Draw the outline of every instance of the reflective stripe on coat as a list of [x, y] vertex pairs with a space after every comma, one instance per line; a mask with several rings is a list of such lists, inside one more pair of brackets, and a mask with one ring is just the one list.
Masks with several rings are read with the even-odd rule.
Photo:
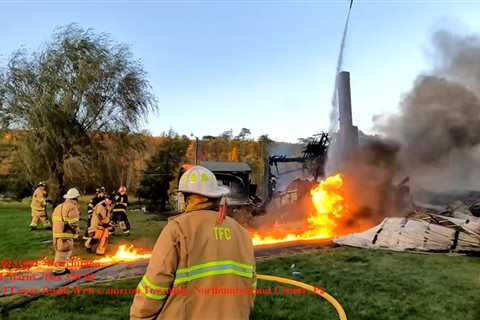
[[146, 273], [138, 285], [136, 294], [130, 312], [131, 319], [248, 319], [254, 299], [253, 293], [256, 281], [255, 272], [255, 262], [252, 241], [247, 231], [230, 217], [226, 217], [222, 224], [216, 225], [216, 211], [200, 210], [182, 214], [170, 220], [161, 233], [154, 248]]

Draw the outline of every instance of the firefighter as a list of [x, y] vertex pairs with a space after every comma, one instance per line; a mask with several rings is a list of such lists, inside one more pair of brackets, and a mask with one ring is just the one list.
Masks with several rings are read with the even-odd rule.
[[47, 198], [47, 187], [45, 182], [39, 182], [32, 196], [31, 206], [31, 210], [32, 218], [30, 226], [30, 230], [34, 230], [38, 229], [38, 222], [40, 222], [43, 228], [51, 230], [51, 225], [46, 212], [46, 206], [48, 201]]
[[99, 203], [105, 199], [105, 193], [106, 191], [104, 187], [101, 187], [96, 189], [96, 193], [94, 197], [90, 200], [87, 206], [87, 212], [88, 218], [87, 227], [83, 238], [84, 240], [88, 240], [89, 236], [88, 235], [88, 227], [90, 226], [93, 212], [95, 206]]
[[63, 196], [65, 201], [54, 209], [52, 216], [53, 228], [53, 243], [55, 251], [54, 268], [53, 275], [61, 275], [71, 272], [65, 267], [71, 255], [73, 250], [74, 239], [79, 233], [79, 222], [80, 214], [78, 202], [80, 195], [79, 190], [72, 188]]
[[128, 202], [127, 189], [125, 186], [121, 186], [118, 190], [117, 194], [115, 196], [115, 202], [113, 208], [113, 212], [112, 221], [115, 225], [119, 224], [124, 234], [128, 235], [130, 231], [130, 224], [128, 220], [127, 214]]
[[[200, 166], [194, 166], [182, 175], [179, 184], [179, 191], [184, 194], [186, 203], [185, 212], [171, 219], [163, 229], [156, 243], [146, 272], [139, 284], [130, 311], [130, 319], [248, 319], [254, 299], [253, 293], [256, 285], [255, 262], [252, 242], [248, 232], [233, 219], [225, 216], [226, 208], [220, 205], [220, 199], [228, 193], [228, 189], [217, 185], [217, 180], [211, 171]], [[209, 294], [203, 291], [208, 290], [217, 290]], [[231, 294], [233, 289], [238, 294]], [[230, 290], [230, 294], [224, 292]]]
[[105, 254], [107, 246], [107, 242], [109, 234], [113, 230], [109, 223], [111, 218], [112, 202], [113, 196], [107, 195], [104, 199], [95, 206], [93, 210], [91, 221], [87, 230], [89, 236], [86, 242], [85, 241], [85, 246], [89, 252], [93, 252], [92, 248], [97, 244], [96, 250], [96, 254], [101, 255]]

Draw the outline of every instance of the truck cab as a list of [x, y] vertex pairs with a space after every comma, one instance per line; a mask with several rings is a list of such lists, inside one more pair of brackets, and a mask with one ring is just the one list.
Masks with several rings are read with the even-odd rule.
[[[218, 184], [229, 188], [230, 192], [227, 196], [226, 199], [229, 210], [234, 212], [242, 208], [247, 208], [252, 206], [257, 189], [257, 185], [252, 183], [251, 167], [247, 163], [243, 162], [208, 161], [200, 161], [199, 165], [211, 170], [217, 179]], [[184, 164], [181, 169], [180, 176], [193, 166], [190, 164]], [[179, 199], [177, 206], [178, 211], [182, 211], [184, 206], [182, 199]]]

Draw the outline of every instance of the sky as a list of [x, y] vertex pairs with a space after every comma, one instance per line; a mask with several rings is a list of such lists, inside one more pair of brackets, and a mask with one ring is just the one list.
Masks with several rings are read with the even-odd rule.
[[[171, 129], [181, 134], [198, 136], [217, 135], [231, 128], [236, 135], [242, 128], [249, 128], [254, 138], [265, 133], [277, 141], [294, 142], [298, 139], [328, 130], [337, 59], [349, 1], [249, 1], [162, 1], [158, 0], [132, 1], [14, 1], [0, 0], [0, 67], [4, 67], [13, 51], [23, 47], [31, 52], [39, 49], [43, 43], [50, 40], [55, 28], [72, 23], [101, 32], [108, 33], [114, 41], [128, 44], [135, 58], [141, 61], [158, 102], [159, 110], [149, 115], [143, 127], [156, 136]], [[432, 68], [428, 53], [431, 34], [438, 29], [458, 30], [467, 33], [480, 32], [480, 1], [357, 1], [353, 5], [345, 50], [343, 69], [351, 72], [353, 122], [363, 131], [375, 134], [373, 118], [395, 112], [403, 96], [410, 90], [417, 75]]]

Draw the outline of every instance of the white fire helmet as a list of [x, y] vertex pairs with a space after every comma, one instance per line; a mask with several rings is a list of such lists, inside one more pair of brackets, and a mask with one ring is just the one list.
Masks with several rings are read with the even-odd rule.
[[229, 193], [229, 189], [226, 187], [218, 185], [217, 180], [214, 174], [209, 170], [201, 166], [194, 166], [188, 170], [184, 173], [180, 179], [179, 186], [179, 191], [183, 193], [187, 193], [196, 194], [211, 198], [219, 198]]
[[67, 191], [67, 192], [63, 197], [66, 199], [75, 199], [80, 197], [80, 193], [79, 192], [76, 188], [72, 188]]

